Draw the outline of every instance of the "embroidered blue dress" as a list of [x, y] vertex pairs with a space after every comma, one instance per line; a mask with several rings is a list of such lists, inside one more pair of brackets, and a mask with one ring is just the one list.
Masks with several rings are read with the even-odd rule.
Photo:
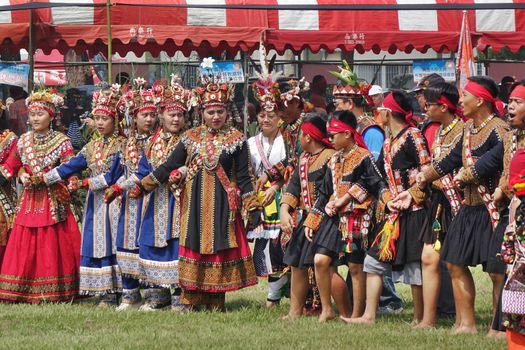
[[[139, 280], [141, 276], [139, 264], [139, 248], [138, 239], [142, 216], [143, 197], [130, 198], [127, 192], [135, 186], [135, 178], [133, 175], [137, 172], [139, 158], [147, 144], [149, 137], [145, 135], [137, 135], [129, 138], [123, 146], [121, 151], [115, 158], [112, 168], [120, 175], [117, 181], [117, 185], [122, 189], [120, 214], [119, 215], [116, 242], [117, 254], [117, 261], [123, 277], [122, 278], [124, 295], [123, 298], [133, 294], [133, 299], [140, 299], [139, 289]], [[136, 300], [128, 301], [129, 302], [135, 302]]]
[[46, 173], [46, 183], [52, 184], [66, 179], [87, 169], [90, 171], [89, 186], [85, 204], [85, 213], [82, 226], [81, 260], [80, 267], [80, 293], [90, 295], [100, 295], [121, 291], [121, 283], [120, 270], [117, 264], [115, 244], [116, 232], [119, 209], [119, 205], [116, 201], [110, 204], [104, 203], [104, 190], [116, 182], [120, 174], [118, 168], [112, 166], [124, 139], [118, 135], [107, 138], [102, 138], [90, 141], [78, 154], [67, 162]]
[[[181, 215], [180, 197], [182, 193], [178, 189], [175, 196], [169, 184], [165, 183], [157, 188], [147, 196], [141, 228], [139, 241], [140, 249], [140, 264], [143, 281], [149, 285], [164, 287], [178, 287], [179, 280], [178, 267], [180, 223]], [[142, 179], [164, 162], [180, 140], [180, 135], [163, 132], [160, 128], [152, 138], [139, 163], [137, 178]]]

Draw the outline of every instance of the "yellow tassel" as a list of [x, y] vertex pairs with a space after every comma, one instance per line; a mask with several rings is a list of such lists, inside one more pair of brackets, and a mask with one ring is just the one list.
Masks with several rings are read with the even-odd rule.
[[378, 236], [381, 240], [379, 247], [378, 256], [381, 261], [390, 261], [394, 259], [394, 254], [393, 247], [391, 247], [392, 242], [397, 238], [397, 219], [393, 222], [387, 220]]

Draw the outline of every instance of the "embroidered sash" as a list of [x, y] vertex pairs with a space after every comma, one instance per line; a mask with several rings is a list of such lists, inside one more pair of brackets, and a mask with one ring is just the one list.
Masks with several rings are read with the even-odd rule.
[[[384, 224], [383, 228], [376, 237], [372, 244], [373, 246], [378, 245], [378, 258], [382, 261], [391, 261], [395, 260], [397, 254], [395, 245], [399, 236], [399, 227], [398, 218], [399, 216], [397, 212], [393, 212], [388, 215]], [[397, 196], [398, 193], [394, 176], [391, 165], [392, 160], [391, 149], [391, 137], [386, 137], [384, 145], [384, 166], [390, 191], [393, 197]]]
[[312, 202], [310, 196], [308, 185], [308, 181], [309, 161], [311, 155], [305, 152], [303, 156], [300, 160], [299, 169], [300, 186], [304, 204], [308, 213], [312, 207]]
[[[458, 212], [461, 206], [464, 202], [462, 198], [459, 190], [454, 183], [453, 178], [450, 174], [448, 174], [438, 179], [441, 184], [441, 189], [451, 206], [452, 216], [454, 217]], [[447, 133], [442, 134], [443, 130], [443, 126], [442, 125], [436, 134], [434, 144], [435, 151], [435, 155], [439, 157], [444, 139]], [[445, 131], [451, 131], [453, 127], [457, 124], [456, 119]]]
[[460, 208], [463, 203], [463, 200], [458, 189], [454, 184], [452, 176], [448, 174], [440, 178], [441, 188], [443, 193], [449, 202], [451, 206], [452, 216], [454, 217], [458, 212]]
[[269, 161], [269, 157], [271, 153], [272, 147], [272, 145], [270, 145], [268, 152], [264, 152], [264, 148], [262, 142], [262, 134], [261, 132], [260, 137], [255, 137], [255, 141], [257, 149], [257, 150], [261, 159], [261, 163], [265, 170], [268, 170], [272, 168], [272, 166]]
[[[477, 190], [483, 201], [489, 213], [493, 229], [495, 229], [499, 221], [500, 217], [499, 213], [496, 207], [493, 202], [493, 197], [485, 186], [481, 184], [477, 185]], [[464, 133], [464, 141], [463, 145], [467, 166], [474, 166], [475, 162], [473, 158], [471, 149], [470, 140], [470, 128], [466, 126]]]

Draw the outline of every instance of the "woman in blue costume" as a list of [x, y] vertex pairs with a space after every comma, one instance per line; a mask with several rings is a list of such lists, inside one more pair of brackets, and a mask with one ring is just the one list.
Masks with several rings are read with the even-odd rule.
[[117, 311], [129, 309], [135, 309], [140, 307], [144, 310], [151, 310], [163, 306], [165, 298], [160, 294], [161, 290], [147, 289], [144, 296], [147, 302], [142, 306], [142, 297], [140, 293], [140, 284], [141, 272], [139, 262], [139, 232], [141, 225], [143, 202], [143, 197], [134, 198], [127, 195], [127, 191], [135, 187], [135, 174], [138, 169], [140, 157], [148, 144], [158, 115], [156, 90], [144, 88], [145, 80], [137, 77], [134, 81], [134, 87], [125, 94], [121, 99], [127, 110], [128, 115], [133, 119], [129, 137], [122, 146], [121, 151], [115, 160], [113, 166], [120, 175], [117, 182], [105, 192], [106, 202], [110, 202], [115, 196], [121, 196], [121, 205], [116, 240], [117, 254], [117, 261], [122, 274], [122, 299]]
[[[124, 140], [118, 133], [118, 124], [120, 89], [118, 85], [114, 85], [110, 90], [97, 92], [93, 96], [93, 115], [97, 129], [102, 136], [89, 142], [78, 154], [66, 163], [46, 173], [45, 178], [47, 184], [53, 184], [68, 178], [68, 187], [71, 192], [82, 186], [88, 188], [82, 232], [80, 275], [80, 293], [87, 295], [101, 295], [99, 306], [105, 307], [117, 304], [117, 293], [121, 288], [120, 274], [115, 255], [115, 235], [119, 209], [117, 203], [108, 204], [104, 203], [104, 190], [117, 180], [117, 175], [114, 170], [110, 168]], [[86, 169], [90, 170], [90, 177], [80, 181], [76, 175]]]
[[[180, 220], [182, 213], [180, 203], [181, 190], [170, 187], [167, 182], [154, 190], [147, 196], [140, 232], [139, 244], [140, 248], [139, 258], [142, 281], [147, 285], [163, 289], [162, 296], [169, 294], [169, 288], [173, 288], [173, 293], [171, 297], [172, 310], [181, 312], [185, 309], [180, 303], [181, 290], [179, 284], [178, 261], [179, 249]], [[138, 171], [136, 175], [137, 181], [146, 176], [164, 162], [180, 140], [182, 133], [186, 128], [186, 115], [189, 103], [190, 91], [182, 87], [174, 75], [170, 86], [156, 86], [158, 100], [160, 111], [161, 127], [154, 133], [139, 162]], [[136, 188], [130, 191], [129, 196], [137, 197], [139, 194]]]

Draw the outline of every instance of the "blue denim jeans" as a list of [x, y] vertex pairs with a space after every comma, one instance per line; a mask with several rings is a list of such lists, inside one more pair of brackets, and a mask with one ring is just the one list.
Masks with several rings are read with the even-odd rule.
[[383, 275], [383, 284], [382, 293], [380, 297], [379, 307], [385, 307], [391, 304], [393, 308], [398, 309], [396, 308], [402, 307], [402, 301], [400, 297], [399, 297], [397, 293], [391, 276], [387, 275]]

